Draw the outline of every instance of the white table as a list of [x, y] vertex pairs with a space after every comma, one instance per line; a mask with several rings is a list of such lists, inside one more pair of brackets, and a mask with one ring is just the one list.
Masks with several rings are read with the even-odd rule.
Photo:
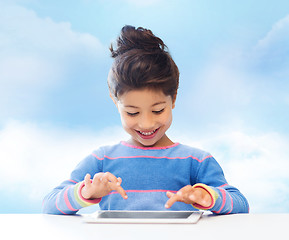
[[33, 214], [0, 214], [0, 227], [1, 239], [76, 239], [80, 240], [84, 239], [117, 240], [123, 239], [127, 240], [131, 239], [138, 240], [142, 239], [149, 240], [155, 239], [166, 240], [175, 239], [173, 240], [192, 239], [240, 239], [244, 240], [257, 239], [276, 239], [276, 237], [284, 237], [288, 239], [289, 221], [289, 214], [243, 214], [220, 216], [203, 216], [197, 224], [88, 224], [83, 222], [82, 216], [66, 216]]

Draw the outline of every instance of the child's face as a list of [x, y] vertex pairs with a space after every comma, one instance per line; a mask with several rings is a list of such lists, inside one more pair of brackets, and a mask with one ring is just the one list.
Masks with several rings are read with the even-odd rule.
[[120, 113], [122, 125], [126, 132], [130, 134], [132, 143], [137, 146], [147, 147], [149, 146], [160, 147], [170, 145], [172, 143], [165, 134], [172, 122], [172, 110], [174, 107], [174, 103], [171, 96], [167, 96], [161, 91], [156, 91], [148, 89], [144, 89], [140, 90], [132, 90], [121, 95], [116, 103], [117, 106]]

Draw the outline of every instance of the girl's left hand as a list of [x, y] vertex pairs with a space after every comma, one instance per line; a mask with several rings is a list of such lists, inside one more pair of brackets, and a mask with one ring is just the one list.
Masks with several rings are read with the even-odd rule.
[[176, 202], [183, 202], [187, 204], [193, 204], [197, 203], [205, 208], [209, 207], [212, 203], [212, 199], [209, 193], [205, 190], [201, 188], [194, 188], [190, 185], [187, 185], [179, 190], [176, 194], [173, 193], [168, 191], [166, 194], [169, 199], [166, 203], [164, 207], [169, 208]]

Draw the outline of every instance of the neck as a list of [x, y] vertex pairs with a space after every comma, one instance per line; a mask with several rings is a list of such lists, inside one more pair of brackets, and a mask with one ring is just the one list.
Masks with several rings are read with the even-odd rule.
[[171, 141], [167, 136], [168, 135], [164, 135], [161, 139], [154, 144], [149, 146], [146, 146], [144, 145], [132, 138], [127, 141], [127, 143], [134, 146], [146, 148], [147, 147], [165, 147], [170, 146], [174, 144], [175, 143]]

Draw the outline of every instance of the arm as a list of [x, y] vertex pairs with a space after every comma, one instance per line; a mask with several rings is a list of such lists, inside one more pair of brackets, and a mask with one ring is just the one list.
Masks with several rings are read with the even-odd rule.
[[[122, 179], [116, 177], [112, 174], [108, 172], [104, 173], [102, 171], [102, 158], [97, 157], [99, 153], [94, 153], [82, 161], [71, 174], [71, 180], [64, 181], [61, 185], [57, 187], [49, 194], [45, 198], [43, 204], [43, 213], [56, 214], [75, 214], [80, 209], [100, 202], [102, 197], [108, 195], [111, 191], [116, 190], [124, 199], [128, 199], [126, 193], [121, 186]], [[90, 178], [94, 175], [93, 179]]]
[[93, 176], [98, 172], [102, 170], [101, 162], [96, 159], [92, 154], [78, 164], [74, 171], [71, 174], [71, 179], [63, 182], [58, 186], [51, 191], [44, 199], [42, 207], [42, 212], [52, 214], [74, 214], [81, 208], [95, 204], [100, 201], [98, 200], [93, 201], [84, 199], [80, 193], [83, 186], [83, 181], [86, 174], [88, 173]]
[[204, 161], [200, 161], [195, 181], [201, 182], [192, 186], [189, 185], [181, 189], [175, 194], [168, 192], [167, 195], [169, 199], [166, 205], [168, 209], [174, 202], [179, 201], [187, 203], [192, 204], [195, 208], [205, 210], [209, 210], [216, 214], [243, 213], [249, 213], [249, 206], [246, 198], [242, 195], [238, 189], [227, 184], [223, 172], [221, 168], [214, 158], [210, 156], [211, 157], [206, 157]]
[[53, 191], [48, 194], [44, 199], [42, 207], [42, 212], [49, 214], [57, 214], [61, 215], [74, 214], [80, 209], [91, 205], [99, 203], [101, 199], [88, 200], [84, 199], [80, 193], [82, 186], [82, 182], [77, 183], [73, 180], [67, 180], [57, 187], [53, 189]]
[[[204, 160], [204, 161], [199, 164], [199, 169], [197, 177], [197, 182], [205, 184], [204, 186], [204, 187], [209, 190], [211, 189], [215, 195], [215, 202], [213, 206], [209, 210], [216, 214], [245, 213], [249, 213], [249, 205], [247, 200], [241, 192], [237, 188], [232, 186], [228, 184], [226, 180], [222, 169], [215, 159], [211, 155]], [[205, 186], [209, 186], [207, 188]]]

